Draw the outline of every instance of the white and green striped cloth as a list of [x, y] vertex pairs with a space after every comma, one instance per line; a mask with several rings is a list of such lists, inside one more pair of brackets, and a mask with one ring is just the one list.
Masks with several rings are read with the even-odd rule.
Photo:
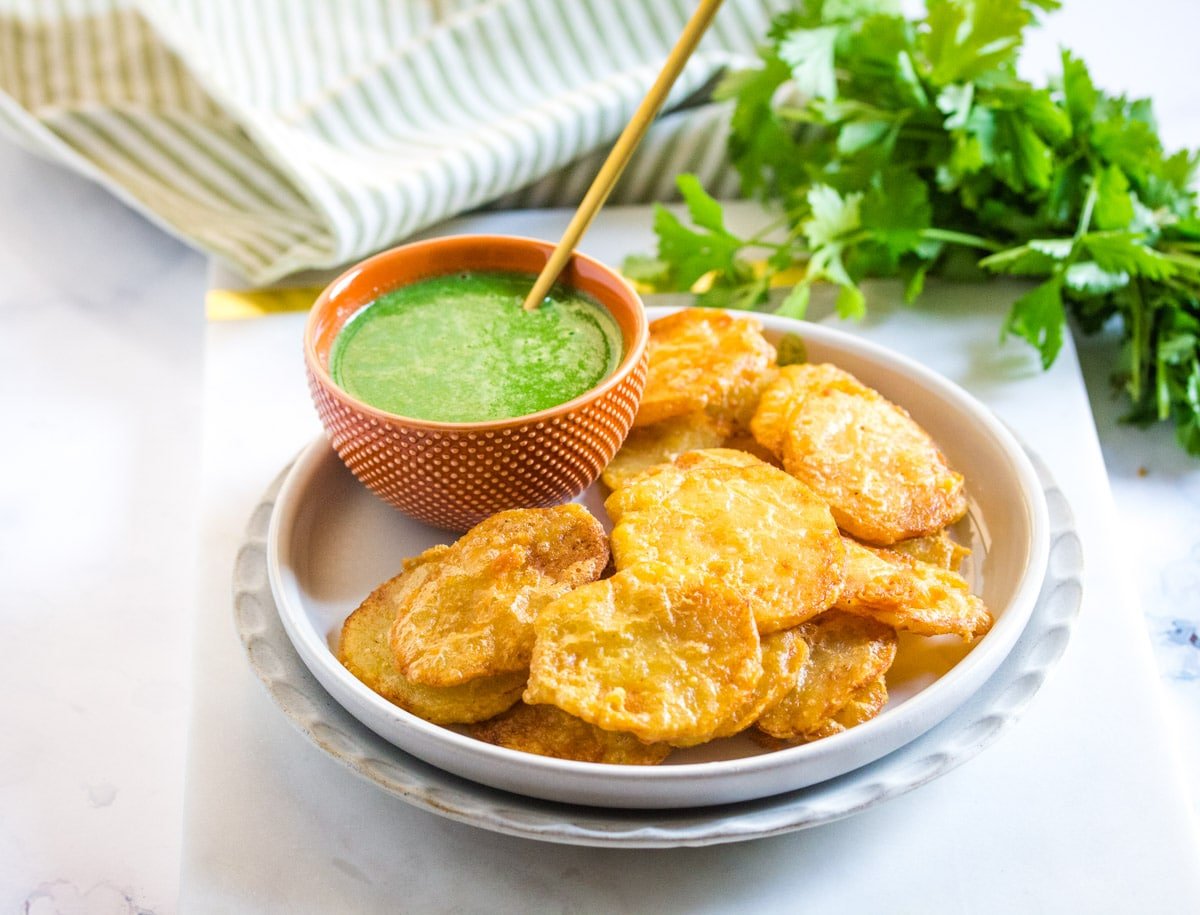
[[[0, 0], [0, 127], [30, 147], [96, 179], [170, 231], [228, 263], [253, 283], [265, 283], [301, 269], [334, 266], [373, 252], [456, 213], [486, 205], [525, 206], [566, 205], [579, 200], [611, 144], [642, 98], [695, 5], [686, 0], [134, 0]], [[613, 197], [615, 203], [668, 199], [677, 171], [696, 171], [715, 193], [729, 195], [737, 186], [724, 155], [727, 110], [703, 102], [703, 90], [722, 69], [749, 62], [772, 16], [787, 0], [727, 0]]]

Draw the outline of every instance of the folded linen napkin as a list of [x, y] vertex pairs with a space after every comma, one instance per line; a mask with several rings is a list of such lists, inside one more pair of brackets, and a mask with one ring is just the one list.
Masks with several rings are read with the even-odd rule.
[[[486, 205], [568, 205], [581, 197], [608, 148], [644, 95], [695, 5], [684, 0], [129, 0], [0, 0], [0, 127], [30, 147], [92, 177], [179, 237], [228, 263], [253, 283], [266, 283], [301, 269], [334, 266], [370, 253], [452, 215]], [[668, 198], [676, 172], [694, 170], [719, 194], [737, 189], [724, 155], [726, 111], [705, 102], [704, 89], [722, 69], [747, 63], [782, 0], [727, 0], [614, 195], [614, 203]]]

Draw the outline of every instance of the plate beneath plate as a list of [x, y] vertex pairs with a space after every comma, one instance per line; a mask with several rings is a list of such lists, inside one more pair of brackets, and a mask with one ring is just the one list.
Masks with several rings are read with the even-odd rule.
[[[268, 534], [267, 569], [279, 615], [296, 651], [320, 684], [360, 722], [404, 751], [445, 770], [492, 787], [553, 801], [609, 807], [674, 809], [744, 801], [790, 791], [834, 778], [886, 755], [928, 730], [965, 702], [995, 670], [1014, 645], [1032, 611], [1045, 570], [1048, 536], [1045, 501], [1035, 472], [1020, 445], [986, 408], [959, 387], [908, 359], [845, 332], [763, 314], [764, 333], [783, 351], [798, 351], [814, 362], [836, 362], [904, 408], [939, 442], [951, 465], [966, 475], [970, 509], [959, 534], [973, 549], [967, 576], [996, 618], [991, 630], [969, 648], [956, 638], [925, 639], [902, 633], [899, 655], [888, 674], [889, 704], [879, 716], [851, 730], [805, 745], [767, 753], [743, 736], [672, 754], [664, 765], [650, 767], [593, 764], [522, 753], [474, 740], [459, 730], [435, 726], [391, 704], [361, 684], [336, 659], [336, 646], [344, 619], [374, 587], [397, 573], [400, 560], [453, 537], [407, 518], [373, 497], [349, 474], [322, 438], [303, 452], [282, 485]], [[600, 484], [581, 497], [599, 518], [605, 518]]]
[[268, 490], [252, 517], [234, 570], [234, 622], [254, 670], [286, 717], [321, 750], [390, 794], [427, 811], [495, 832], [565, 844], [622, 847], [699, 846], [760, 838], [812, 827], [857, 813], [939, 777], [977, 755], [1019, 718], [1066, 648], [1081, 602], [1082, 551], [1070, 507], [1042, 464], [1034, 459], [1049, 510], [1051, 542], [1047, 574], [1031, 617], [1012, 650], [985, 684], [944, 721], [885, 757], [839, 777], [795, 791], [747, 802], [679, 810], [618, 810], [543, 801], [489, 788], [428, 765], [390, 744], [358, 721], [324, 690], [299, 657], [281, 623], [267, 579], [266, 533], [284, 473]]

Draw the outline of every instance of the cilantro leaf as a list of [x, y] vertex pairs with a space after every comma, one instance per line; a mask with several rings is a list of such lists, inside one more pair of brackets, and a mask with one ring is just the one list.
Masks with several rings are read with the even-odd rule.
[[679, 290], [688, 290], [703, 276], [713, 271], [734, 272], [734, 259], [741, 246], [737, 239], [720, 233], [699, 233], [686, 227], [676, 216], [663, 206], [659, 205], [655, 207], [654, 230], [658, 238], [658, 259], [670, 265], [670, 287]]
[[1130, 276], [1125, 271], [1114, 272], [1104, 271], [1095, 261], [1082, 261], [1069, 265], [1064, 274], [1065, 283], [1071, 290], [1091, 295], [1103, 295], [1123, 287], [1129, 282]]
[[692, 174], [685, 173], [677, 176], [676, 183], [688, 209], [691, 220], [697, 225], [720, 235], [729, 235], [725, 227], [722, 206], [705, 191], [698, 178]]
[[834, 45], [840, 30], [836, 27], [828, 26], [814, 29], [797, 29], [789, 33], [780, 43], [778, 49], [779, 57], [790, 67], [792, 78], [799, 93], [808, 98], [833, 99], [837, 93], [837, 85], [834, 70]]
[[1134, 220], [1134, 200], [1130, 195], [1129, 184], [1122, 171], [1116, 165], [1111, 165], [1098, 173], [1095, 178], [1097, 197], [1093, 217], [1096, 227], [1102, 230], [1118, 230], [1127, 226]]
[[923, 49], [931, 66], [930, 79], [937, 86], [973, 79], [992, 68], [1012, 62], [1022, 41], [1022, 32], [1032, 17], [1027, 7], [1009, 0], [974, 0], [968, 3], [951, 0], [929, 0], [927, 7], [928, 30], [924, 36]]
[[1061, 281], [1056, 277], [1044, 283], [1017, 299], [1013, 306], [1004, 326], [1005, 333], [1012, 333], [1025, 339], [1039, 351], [1043, 368], [1048, 368], [1053, 362], [1062, 346], [1065, 315], [1062, 297]]
[[850, 194], [844, 197], [829, 185], [816, 185], [808, 191], [807, 198], [811, 216], [801, 224], [810, 246], [815, 249], [828, 244], [857, 229], [861, 224], [860, 209], [862, 194]]
[[772, 104], [775, 92], [790, 76], [790, 69], [775, 53], [766, 52], [761, 68], [732, 73], [713, 92], [717, 98], [727, 97], [736, 99], [730, 122], [729, 150], [742, 182], [742, 192], [747, 195], [774, 191], [780, 193], [803, 181], [804, 168], [797, 141]]
[[859, 210], [861, 223], [871, 231], [873, 241], [885, 247], [894, 259], [921, 246], [923, 239], [921, 232], [931, 226], [932, 211], [927, 185], [914, 173], [907, 170], [893, 169], [882, 173], [862, 200]]
[[1084, 130], [1090, 125], [1099, 96], [1084, 62], [1066, 50], [1062, 51], [1062, 67], [1061, 88], [1066, 112], [1076, 131]]
[[1176, 274], [1176, 267], [1159, 253], [1147, 246], [1132, 232], [1093, 232], [1082, 237], [1081, 242], [1101, 269], [1110, 272], [1126, 272], [1153, 280], [1164, 280]]

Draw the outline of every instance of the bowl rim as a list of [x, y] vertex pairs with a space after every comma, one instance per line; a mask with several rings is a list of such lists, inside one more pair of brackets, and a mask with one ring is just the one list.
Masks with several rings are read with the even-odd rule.
[[[980, 435], [989, 439], [1008, 461], [1029, 527], [1024, 569], [994, 627], [949, 671], [903, 703], [898, 709], [824, 740], [742, 758], [647, 767], [585, 762], [537, 756], [486, 743], [421, 719], [372, 692], [337, 662], [333, 650], [316, 631], [294, 620], [295, 605], [281, 559], [290, 558], [291, 546], [283, 536], [294, 524], [299, 508], [294, 493], [304, 487], [329, 453], [319, 438], [301, 454], [282, 484], [268, 530], [268, 576], [286, 632], [305, 664], [337, 702], [386, 739], [393, 739], [377, 729], [384, 718], [407, 733], [413, 744], [401, 748], [462, 777], [547, 800], [562, 800], [552, 783], [561, 780], [582, 796], [569, 802], [587, 805], [642, 808], [691, 807], [694, 803], [625, 802], [612, 797], [628, 791], [639, 799], [660, 793], [673, 797], [672, 788], [728, 780], [747, 783], [787, 770], [829, 771], [809, 784], [839, 775], [874, 760], [930, 729], [974, 694], [1007, 656], [1027, 624], [1046, 575], [1050, 541], [1049, 513], [1041, 485], [1024, 447], [992, 411], [957, 384], [900, 353], [843, 330], [773, 315], [756, 314], [768, 329], [801, 336], [893, 367], [971, 417]], [[537, 791], [471, 775], [456, 767], [462, 759], [475, 759], [489, 768], [489, 778], [548, 786]], [[773, 790], [740, 795], [742, 800], [779, 793]], [[444, 761], [436, 762], [424, 754], [434, 748]], [[841, 769], [843, 757], [857, 757], [857, 763]], [[655, 308], [655, 319], [678, 309]], [[603, 800], [581, 798], [589, 792]]]
[[[525, 245], [541, 249], [548, 256], [555, 246], [554, 242], [526, 236], [486, 234], [444, 235], [415, 241], [387, 249], [354, 264], [325, 286], [309, 310], [305, 325], [303, 341], [305, 364], [310, 374], [325, 391], [344, 405], [386, 424], [401, 424], [407, 427], [434, 432], [455, 433], [498, 431], [534, 425], [570, 415], [594, 402], [604, 398], [627, 380], [641, 362], [649, 342], [649, 321], [644, 303], [635, 288], [620, 272], [594, 257], [575, 251], [564, 267], [564, 273], [575, 259], [608, 275], [628, 294], [632, 304], [631, 312], [635, 320], [631, 342], [616, 368], [598, 384], [572, 399], [536, 412], [502, 419], [472, 422], [453, 422], [422, 419], [379, 409], [352, 395], [337, 384], [316, 352], [316, 327], [326, 305], [360, 274], [414, 249], [475, 242], [480, 244]], [[608, 306], [597, 300], [598, 304], [616, 320]], [[446, 275], [437, 272], [430, 277]]]

